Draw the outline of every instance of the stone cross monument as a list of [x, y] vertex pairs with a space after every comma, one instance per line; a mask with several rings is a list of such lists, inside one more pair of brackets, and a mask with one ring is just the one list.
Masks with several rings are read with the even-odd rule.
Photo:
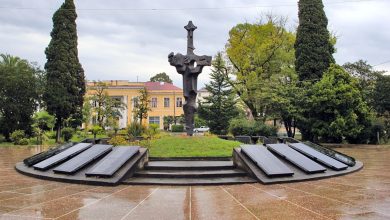
[[168, 56], [168, 60], [171, 66], [175, 66], [178, 73], [183, 75], [183, 89], [185, 101], [183, 107], [186, 126], [185, 124], [186, 131], [188, 136], [192, 136], [194, 127], [194, 115], [197, 109], [196, 105], [197, 87], [197, 79], [199, 74], [201, 73], [204, 66], [210, 66], [212, 58], [211, 56], [198, 56], [194, 54], [193, 33], [197, 27], [190, 21], [184, 28], [188, 31], [187, 38], [187, 54], [185, 55], [178, 53], [175, 55], [172, 51]]

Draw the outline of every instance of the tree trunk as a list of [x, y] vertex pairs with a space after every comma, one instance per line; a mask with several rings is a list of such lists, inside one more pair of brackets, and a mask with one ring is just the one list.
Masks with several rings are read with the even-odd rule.
[[57, 128], [56, 133], [56, 143], [59, 143], [60, 142], [61, 134], [62, 118], [57, 118], [56, 123]]

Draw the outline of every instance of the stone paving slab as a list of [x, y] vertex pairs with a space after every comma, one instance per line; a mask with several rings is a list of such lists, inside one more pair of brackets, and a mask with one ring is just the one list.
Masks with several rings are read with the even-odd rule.
[[257, 183], [250, 184], [207, 186], [129, 186], [123, 185], [112, 187], [59, 183], [31, 178], [18, 173], [12, 168], [16, 162], [36, 153], [36, 149], [26, 148], [0, 148], [0, 179], [0, 219], [139, 219], [160, 219], [164, 220], [187, 219], [195, 220], [224, 219], [235, 219], [239, 220], [258, 219], [390, 219], [390, 172], [383, 172], [390, 170], [390, 148], [362, 149], [338, 149], [338, 151], [348, 154], [365, 163], [364, 169], [348, 175], [319, 180], [284, 184], [265, 185]]

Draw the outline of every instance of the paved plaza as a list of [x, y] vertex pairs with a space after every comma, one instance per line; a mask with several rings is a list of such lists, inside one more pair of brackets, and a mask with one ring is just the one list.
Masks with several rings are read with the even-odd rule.
[[62, 183], [35, 179], [17, 173], [14, 169], [14, 164], [31, 155], [38, 153], [40, 149], [32, 148], [0, 148], [0, 219], [149, 219], [216, 219], [220, 220], [231, 219], [366, 219], [390, 219], [390, 147], [363, 147], [336, 149], [364, 162], [365, 167], [360, 171], [344, 176], [321, 180], [296, 183], [271, 185], [253, 184], [210, 186], [137, 186], [122, 185], [114, 187], [93, 186]]

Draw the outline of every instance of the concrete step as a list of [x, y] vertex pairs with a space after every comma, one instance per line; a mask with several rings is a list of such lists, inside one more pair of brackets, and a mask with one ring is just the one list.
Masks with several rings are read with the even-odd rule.
[[247, 173], [241, 170], [237, 169], [229, 169], [225, 170], [143, 170], [136, 172], [134, 176], [137, 177], [159, 178], [204, 178], [215, 177], [213, 178], [220, 177], [234, 177], [245, 176], [248, 174]]
[[232, 161], [149, 161], [145, 166], [145, 170], [219, 170], [234, 169], [234, 166]]
[[258, 181], [246, 176], [243, 177], [230, 177], [208, 178], [150, 178], [136, 177], [130, 178], [122, 182], [124, 184], [135, 185], [133, 184], [144, 185], [208, 185], [231, 184], [254, 183]]

